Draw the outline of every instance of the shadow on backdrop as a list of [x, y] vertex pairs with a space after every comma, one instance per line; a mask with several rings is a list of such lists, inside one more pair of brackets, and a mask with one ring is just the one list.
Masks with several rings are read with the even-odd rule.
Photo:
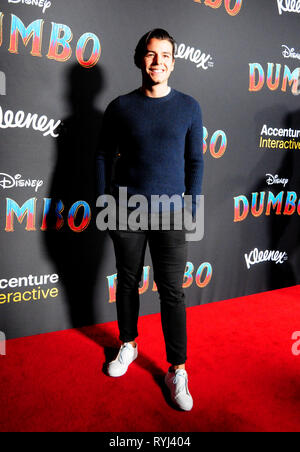
[[[95, 161], [103, 113], [94, 107], [95, 98], [103, 91], [103, 74], [100, 68], [96, 66], [88, 70], [78, 65], [73, 65], [66, 75], [66, 100], [71, 112], [62, 122], [56, 143], [56, 163], [54, 169], [49, 197], [52, 201], [47, 220], [47, 230], [44, 236], [46, 249], [49, 256], [54, 263], [65, 291], [71, 324], [74, 328], [94, 324], [96, 320], [94, 312], [94, 291], [103, 253], [107, 233], [98, 231], [95, 224], [96, 208], [96, 172]], [[88, 227], [81, 232], [75, 232], [68, 226], [68, 214], [71, 206], [78, 201], [85, 201], [91, 208], [91, 218]], [[58, 220], [55, 210], [58, 201], [63, 202], [63, 209], [61, 213], [64, 222], [58, 230]], [[75, 226], [79, 226], [83, 218], [83, 207], [78, 210], [75, 220]]]
[[[293, 215], [283, 215], [288, 191], [293, 191], [300, 194], [300, 176], [296, 168], [298, 156], [295, 154], [300, 151], [293, 149], [263, 149], [259, 151], [263, 154], [259, 164], [254, 171], [254, 175], [260, 175], [260, 179], [248, 194], [248, 199], [251, 200], [251, 194], [265, 192], [264, 209], [261, 221], [264, 222], [266, 229], [265, 233], [267, 239], [265, 242], [262, 235], [265, 246], [262, 250], [286, 252], [288, 259], [282, 264], [276, 264], [274, 261], [266, 264], [258, 264], [269, 266], [264, 270], [267, 272], [266, 277], [267, 290], [271, 290], [296, 285], [299, 281], [297, 265], [292, 258], [296, 255], [300, 245], [299, 224], [299, 217], [296, 211]], [[299, 130], [300, 111], [291, 113], [286, 113], [286, 107], [282, 105], [278, 105], [264, 110], [256, 115], [257, 135], [259, 138], [261, 132], [262, 124], [266, 124], [269, 126], [287, 129]], [[277, 206], [271, 207], [270, 217], [265, 215], [269, 190], [275, 197], [284, 191], [280, 216], [276, 214]], [[288, 179], [288, 183], [285, 186], [281, 184], [267, 185], [268, 174], [279, 179]], [[294, 138], [284, 137], [273, 137], [280, 140], [287, 141]], [[260, 194], [257, 199], [256, 210], [259, 210]], [[261, 238], [257, 236], [257, 242], [259, 245]], [[252, 223], [260, 221], [253, 218]], [[300, 142], [299, 138], [293, 140]]]
[[[283, 281], [285, 286], [292, 286], [299, 283], [299, 277], [298, 273], [299, 263], [297, 258], [300, 244], [299, 216], [296, 209], [295, 214], [289, 215], [273, 216], [273, 223], [270, 228], [270, 235], [272, 244], [275, 250], [285, 251], [288, 255], [288, 259], [284, 265], [275, 265], [270, 276], [270, 284], [275, 287], [280, 279]], [[291, 191], [297, 193], [296, 208], [299, 201], [300, 189], [300, 174], [297, 170], [297, 165], [299, 149], [289, 150], [285, 151], [280, 151], [285, 153], [284, 157], [277, 173], [282, 178], [289, 179], [285, 188], [280, 188], [286, 191]], [[286, 114], [284, 121], [284, 129], [300, 130], [300, 110]], [[300, 138], [294, 138], [295, 142], [300, 143]]]

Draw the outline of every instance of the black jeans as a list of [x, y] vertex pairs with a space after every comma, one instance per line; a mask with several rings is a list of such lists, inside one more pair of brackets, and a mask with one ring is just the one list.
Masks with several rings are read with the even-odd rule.
[[153, 265], [154, 278], [159, 294], [161, 306], [161, 319], [166, 348], [167, 360], [170, 364], [177, 365], [185, 363], [187, 358], [186, 350], [187, 346], [185, 295], [182, 288], [187, 256], [187, 243], [185, 237], [185, 229], [179, 230], [172, 230], [172, 223], [171, 230], [143, 230], [133, 231], [129, 230], [123, 231], [118, 230], [109, 232], [113, 241], [116, 259], [117, 275], [116, 301], [118, 322], [120, 333], [120, 341], [125, 342], [134, 341], [138, 334], [137, 326], [138, 322], [140, 302], [139, 297], [139, 283], [142, 276], [146, 246], [148, 241]]

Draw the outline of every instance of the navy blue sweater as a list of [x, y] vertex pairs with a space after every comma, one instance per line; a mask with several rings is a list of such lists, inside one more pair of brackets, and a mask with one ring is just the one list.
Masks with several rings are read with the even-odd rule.
[[[134, 194], [144, 195], [149, 201], [151, 195], [160, 195], [165, 194], [169, 196], [188, 194], [193, 195], [193, 216], [195, 212], [195, 196], [201, 194], [203, 170], [203, 130], [201, 109], [198, 102], [193, 98], [172, 88], [168, 95], [160, 98], [152, 98], [145, 95], [139, 90], [120, 96], [111, 102], [105, 111], [100, 139], [100, 145], [97, 159], [98, 181], [98, 194], [110, 193], [117, 196], [119, 187], [127, 187], [128, 197]], [[117, 154], [117, 161], [115, 165], [113, 181], [111, 186], [111, 172], [113, 161]]]

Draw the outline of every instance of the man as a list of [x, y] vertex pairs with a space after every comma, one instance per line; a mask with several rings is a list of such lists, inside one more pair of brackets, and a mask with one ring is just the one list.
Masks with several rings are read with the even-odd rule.
[[[203, 168], [203, 126], [200, 106], [196, 100], [168, 86], [168, 80], [174, 68], [175, 41], [164, 29], [154, 29], [143, 36], [136, 47], [134, 59], [136, 65], [142, 72], [142, 87], [130, 93], [119, 97], [110, 103], [104, 115], [98, 164], [99, 194], [112, 193], [118, 202], [118, 188], [126, 187], [129, 195], [142, 194], [149, 200], [152, 195], [180, 195], [182, 200], [183, 194], [193, 195], [193, 218], [196, 210], [196, 195], [200, 195], [201, 191]], [[182, 287], [187, 255], [187, 245], [184, 226], [180, 231], [171, 226], [169, 230], [118, 230], [110, 231], [116, 255], [117, 279], [116, 301], [118, 321], [122, 345], [116, 359], [108, 364], [108, 374], [114, 378], [125, 374], [129, 365], [138, 357], [138, 347], [136, 342], [139, 311], [139, 295], [138, 291], [143, 269], [146, 244], [149, 243], [154, 272], [154, 276], [161, 302], [161, 318], [166, 348], [167, 359], [171, 366], [166, 374], [165, 381], [171, 392], [172, 399], [182, 410], [192, 410], [193, 400], [188, 388], [188, 376], [185, 367], [187, 342], [185, 297]], [[112, 167], [114, 152], [119, 154], [114, 172]], [[111, 184], [112, 172], [115, 178]]]

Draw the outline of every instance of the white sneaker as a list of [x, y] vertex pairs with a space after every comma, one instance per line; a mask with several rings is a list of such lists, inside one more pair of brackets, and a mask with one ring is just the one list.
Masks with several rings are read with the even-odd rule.
[[123, 375], [126, 373], [129, 366], [138, 356], [138, 350], [137, 343], [135, 348], [129, 343], [124, 343], [121, 347], [118, 354], [116, 359], [109, 363], [107, 370], [109, 376], [114, 377], [118, 377]]
[[171, 392], [171, 397], [173, 402], [180, 408], [185, 411], [190, 411], [193, 406], [193, 400], [191, 395], [188, 389], [188, 376], [186, 370], [182, 369], [178, 369], [174, 372], [169, 370], [165, 377], [165, 382]]

